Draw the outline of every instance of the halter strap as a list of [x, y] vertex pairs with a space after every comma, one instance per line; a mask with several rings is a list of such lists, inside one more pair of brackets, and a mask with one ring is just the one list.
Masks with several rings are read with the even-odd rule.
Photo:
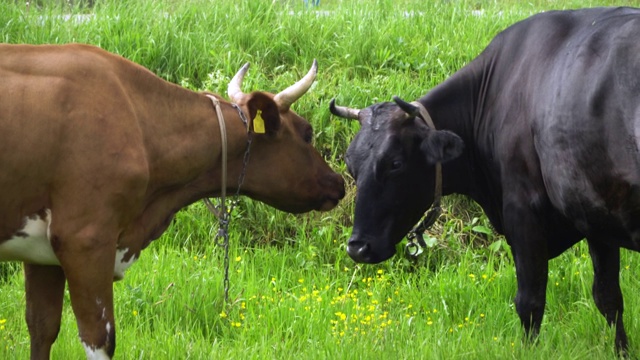
[[[427, 246], [423, 236], [424, 231], [425, 231], [435, 223], [441, 212], [442, 182], [442, 167], [440, 162], [435, 163], [435, 180], [434, 199], [432, 204], [419, 224], [412, 229], [407, 236], [408, 240], [405, 250], [406, 254], [415, 258], [422, 252], [422, 248]], [[436, 130], [435, 126], [426, 108], [420, 103], [416, 101], [410, 103], [419, 109], [419, 117], [425, 122], [427, 126], [433, 130]]]

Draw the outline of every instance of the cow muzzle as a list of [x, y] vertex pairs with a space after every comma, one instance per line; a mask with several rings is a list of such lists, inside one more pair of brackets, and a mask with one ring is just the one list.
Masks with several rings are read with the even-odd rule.
[[320, 186], [324, 189], [326, 189], [326, 192], [322, 200], [321, 204], [316, 210], [323, 211], [328, 211], [336, 207], [340, 200], [344, 198], [345, 194], [345, 188], [344, 181], [343, 177], [338, 174], [334, 173], [335, 174], [328, 175], [324, 177], [320, 181]]
[[366, 263], [373, 264], [382, 262], [392, 257], [395, 253], [395, 247], [391, 247], [386, 249], [379, 249], [371, 245], [371, 242], [355, 239], [353, 237], [348, 241], [347, 248], [347, 253], [356, 263]]

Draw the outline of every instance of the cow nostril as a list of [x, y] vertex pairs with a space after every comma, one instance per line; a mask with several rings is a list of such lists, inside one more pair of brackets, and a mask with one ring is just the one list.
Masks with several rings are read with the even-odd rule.
[[345, 195], [345, 186], [343, 177], [338, 174], [331, 174], [320, 179], [320, 185], [326, 189], [330, 189], [331, 194], [329, 197], [333, 200], [341, 200]]
[[354, 261], [359, 262], [366, 262], [369, 256], [369, 251], [370, 249], [369, 244], [362, 241], [353, 240], [348, 242], [347, 247], [347, 253]]

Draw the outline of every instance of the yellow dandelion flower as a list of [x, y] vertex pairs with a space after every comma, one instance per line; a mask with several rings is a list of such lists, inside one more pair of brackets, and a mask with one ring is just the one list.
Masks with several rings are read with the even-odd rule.
[[381, 269], [379, 269], [378, 271], [377, 269], [377, 274], [382, 274], [385, 272]]
[[0, 324], [5, 324], [7, 321], [7, 319], [0, 319]]
[[138, 314], [139, 313], [135, 310], [132, 311], [133, 316], [137, 316]]
[[227, 316], [226, 312], [224, 311], [223, 311], [218, 315], [222, 318], [226, 318]]
[[240, 262], [242, 260], [241, 256], [237, 256], [235, 259], [236, 262]]
[[304, 279], [303, 278], [299, 278], [301, 279], [298, 279], [299, 284], [300, 283], [304, 283]]

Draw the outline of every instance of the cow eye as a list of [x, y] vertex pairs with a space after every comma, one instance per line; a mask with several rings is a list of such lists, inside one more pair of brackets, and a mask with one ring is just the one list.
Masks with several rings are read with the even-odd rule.
[[398, 159], [392, 161], [390, 169], [392, 171], [396, 171], [402, 168], [403, 164], [402, 160]]

